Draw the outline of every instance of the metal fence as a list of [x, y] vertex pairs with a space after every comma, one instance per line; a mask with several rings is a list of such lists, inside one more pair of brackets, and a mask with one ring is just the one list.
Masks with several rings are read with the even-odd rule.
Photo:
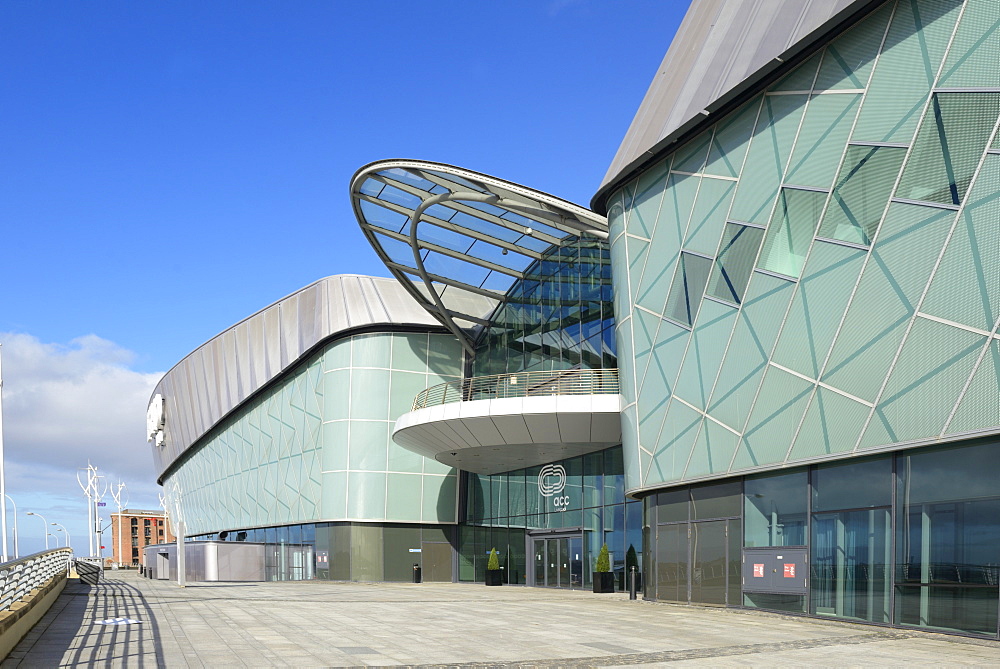
[[476, 377], [440, 384], [421, 391], [416, 397], [412, 406], [413, 410], [455, 402], [489, 399], [532, 397], [536, 396], [614, 394], [619, 393], [619, 378], [617, 369], [573, 369], [553, 371], [534, 371]]
[[67, 571], [72, 552], [70, 548], [62, 548], [38, 553], [16, 560], [0, 564], [0, 612], [7, 610], [34, 590], [42, 587], [58, 574]]

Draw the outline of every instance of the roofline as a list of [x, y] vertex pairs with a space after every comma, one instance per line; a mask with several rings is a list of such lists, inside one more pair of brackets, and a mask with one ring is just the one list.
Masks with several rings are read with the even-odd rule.
[[831, 37], [843, 31], [889, 0], [860, 0], [835, 15], [783, 52], [778, 54], [766, 64], [734, 87], [705, 106], [705, 113], [696, 114], [660, 140], [623, 168], [617, 174], [602, 185], [591, 199], [590, 206], [593, 211], [606, 216], [608, 196], [625, 183], [636, 177], [667, 154], [712, 125], [750, 99], [768, 85], [776, 81], [825, 46]]

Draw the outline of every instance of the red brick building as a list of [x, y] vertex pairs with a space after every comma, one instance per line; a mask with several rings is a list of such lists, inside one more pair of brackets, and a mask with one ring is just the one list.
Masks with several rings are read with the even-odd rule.
[[170, 529], [163, 511], [125, 509], [120, 513], [112, 513], [112, 536], [111, 545], [113, 562], [127, 566], [143, 565], [144, 556], [142, 548], [145, 546], [176, 541]]

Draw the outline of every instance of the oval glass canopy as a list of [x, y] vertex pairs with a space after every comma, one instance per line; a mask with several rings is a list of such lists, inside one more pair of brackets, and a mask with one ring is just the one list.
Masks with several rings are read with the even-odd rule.
[[392, 274], [420, 304], [456, 336], [471, 355], [473, 351], [471, 332], [485, 324], [515, 283], [526, 278], [525, 271], [554, 248], [585, 235], [605, 239], [608, 235], [607, 219], [589, 210], [545, 193], [468, 170], [444, 164], [411, 160], [383, 160], [364, 166], [351, 178], [351, 203], [362, 230]]

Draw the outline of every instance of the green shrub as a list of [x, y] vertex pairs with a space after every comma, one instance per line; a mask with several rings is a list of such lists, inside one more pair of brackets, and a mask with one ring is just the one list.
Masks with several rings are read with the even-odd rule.
[[487, 570], [495, 571], [500, 569], [499, 557], [497, 552], [495, 548], [492, 548], [488, 560], [487, 566]]
[[595, 568], [595, 572], [611, 572], [609, 551], [606, 543], [603, 544], [598, 556]]

